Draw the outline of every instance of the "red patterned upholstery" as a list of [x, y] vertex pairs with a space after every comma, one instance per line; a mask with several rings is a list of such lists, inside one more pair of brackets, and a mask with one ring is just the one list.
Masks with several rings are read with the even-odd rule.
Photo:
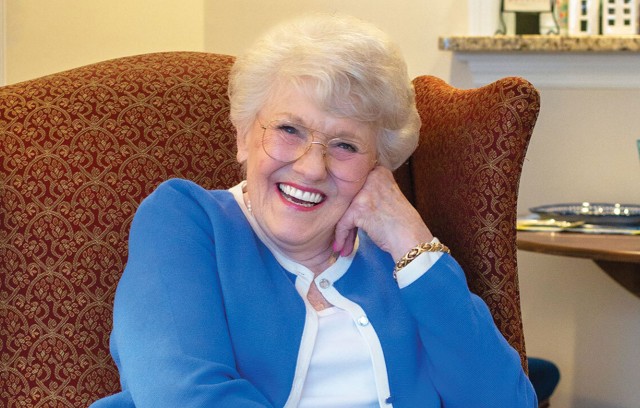
[[[227, 76], [233, 57], [212, 54], [175, 52], [144, 55], [103, 62], [30, 81], [0, 88], [0, 407], [81, 407], [119, 389], [118, 377], [108, 351], [114, 289], [126, 261], [128, 227], [139, 202], [162, 181], [172, 177], [189, 178], [208, 188], [227, 188], [240, 180], [241, 172], [235, 161], [234, 131], [228, 119]], [[412, 198], [412, 179], [416, 185], [415, 201], [436, 233], [450, 246], [468, 271], [473, 287], [487, 299], [501, 329], [522, 353], [523, 345], [515, 261], [515, 195], [524, 152], [537, 112], [537, 96], [525, 83], [512, 80], [506, 88], [493, 87], [483, 100], [494, 98], [496, 109], [468, 107], [479, 94], [471, 92], [458, 94], [466, 105], [456, 108], [446, 107], [435, 95], [457, 95], [459, 91], [426, 89], [430, 80], [425, 77], [415, 80], [424, 121], [422, 144], [415, 159], [397, 173], [402, 185]], [[451, 125], [444, 131], [435, 131], [437, 120]], [[498, 121], [505, 113], [512, 116], [507, 124]], [[515, 137], [499, 138], [504, 129]]]
[[498, 327], [511, 344], [519, 351], [525, 368], [526, 364], [516, 260], [516, 237], [517, 195], [524, 158], [540, 107], [539, 94], [532, 84], [521, 78], [505, 78], [481, 88], [466, 90], [455, 89], [436, 77], [422, 76], [414, 80], [418, 107], [422, 120], [420, 145], [410, 161], [415, 204], [434, 234], [450, 247], [454, 256], [465, 270], [472, 291], [480, 295], [489, 306]]
[[119, 387], [117, 372], [108, 353], [108, 345], [114, 289], [126, 261], [128, 228], [138, 203], [162, 181], [172, 177], [188, 178], [210, 188], [228, 188], [242, 178], [235, 157], [235, 133], [228, 119], [227, 78], [232, 58], [228, 56], [194, 53], [162, 53], [113, 60], [6, 87], [0, 89], [0, 318], [0, 407], [85, 407], [96, 398], [115, 392]]

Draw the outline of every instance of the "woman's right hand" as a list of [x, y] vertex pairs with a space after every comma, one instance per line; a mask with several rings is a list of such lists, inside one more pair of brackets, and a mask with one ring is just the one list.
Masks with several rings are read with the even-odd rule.
[[364, 230], [377, 246], [390, 254], [396, 262], [412, 248], [421, 243], [431, 241], [433, 236], [417, 211], [406, 198], [397, 184], [390, 170], [382, 166], [377, 166], [369, 174], [360, 192], [355, 196], [347, 210], [337, 224], [335, 232], [334, 250], [344, 256], [352, 253], [358, 228]]

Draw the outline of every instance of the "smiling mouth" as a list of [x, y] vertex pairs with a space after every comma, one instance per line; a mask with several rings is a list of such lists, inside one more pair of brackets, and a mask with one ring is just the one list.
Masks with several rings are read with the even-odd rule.
[[314, 193], [306, 191], [301, 190], [286, 184], [282, 183], [278, 184], [278, 188], [286, 200], [297, 205], [308, 207], [312, 207], [321, 203], [325, 198], [325, 196], [319, 193]]

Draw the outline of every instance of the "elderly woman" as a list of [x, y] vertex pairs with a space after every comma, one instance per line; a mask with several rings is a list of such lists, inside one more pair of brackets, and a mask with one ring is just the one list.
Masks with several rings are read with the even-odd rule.
[[234, 64], [230, 80], [231, 119], [237, 130], [237, 157], [246, 169], [246, 181], [226, 191], [208, 191], [186, 180], [168, 180], [141, 204], [131, 228], [129, 261], [116, 293], [111, 350], [120, 372], [122, 392], [94, 403], [94, 407], [445, 407], [536, 407], [535, 393], [521, 367], [519, 357], [499, 333], [485, 304], [468, 290], [464, 275], [445, 245], [438, 241], [397, 187], [391, 172], [407, 159], [416, 146], [419, 124], [411, 85], [401, 53], [379, 30], [351, 18], [317, 16], [288, 23], [272, 31]]

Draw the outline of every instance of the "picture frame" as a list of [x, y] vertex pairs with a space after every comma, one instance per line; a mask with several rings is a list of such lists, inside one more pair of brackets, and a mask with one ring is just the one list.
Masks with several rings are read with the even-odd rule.
[[529, 13], [552, 12], [553, 10], [553, 0], [503, 0], [503, 12], [525, 12]]

